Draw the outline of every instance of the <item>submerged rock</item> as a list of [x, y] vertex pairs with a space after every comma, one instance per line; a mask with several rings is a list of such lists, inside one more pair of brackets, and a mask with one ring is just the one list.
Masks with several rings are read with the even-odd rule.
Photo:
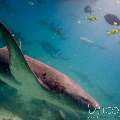
[[111, 25], [118, 26], [120, 25], [120, 21], [119, 17], [113, 14], [106, 14], [104, 17], [107, 23]]
[[55, 59], [68, 60], [70, 59], [68, 58], [62, 53], [61, 49], [56, 48], [54, 45], [47, 41], [43, 40], [41, 40], [40, 45], [47, 54], [48, 54]]

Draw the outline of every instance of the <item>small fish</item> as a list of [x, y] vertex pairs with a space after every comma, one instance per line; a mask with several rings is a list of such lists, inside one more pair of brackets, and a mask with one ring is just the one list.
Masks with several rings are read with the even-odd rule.
[[107, 31], [107, 34], [110, 36], [116, 35], [120, 33], [120, 30], [118, 29], [112, 29], [111, 31]]
[[84, 7], [84, 12], [90, 14], [93, 12], [93, 11], [90, 5], [88, 5]]
[[97, 17], [95, 16], [89, 16], [88, 15], [87, 20], [91, 22], [96, 22], [97, 21]]
[[45, 27], [53, 33], [54, 37], [58, 37], [62, 39], [63, 40], [67, 39], [66, 38], [64, 31], [64, 29], [62, 27], [55, 23], [51, 23], [48, 21], [44, 21], [40, 20], [39, 23]]
[[85, 37], [80, 37], [80, 40], [87, 43], [94, 44], [94, 41], [91, 40]]
[[118, 16], [114, 14], [108, 13], [110, 14], [106, 14], [104, 17], [107, 23], [114, 26], [119, 26], [120, 24], [120, 20]]
[[84, 42], [85, 43], [90, 44], [101, 49], [105, 49], [105, 47], [101, 45], [96, 44], [95, 41], [89, 39], [85, 37], [80, 37], [80, 41]]
[[50, 42], [43, 40], [42, 39], [40, 45], [44, 50], [44, 52], [45, 50], [47, 54], [48, 54], [55, 59], [68, 60], [70, 59], [66, 57], [65, 57], [61, 51], [62, 50], [58, 49], [51, 44]]

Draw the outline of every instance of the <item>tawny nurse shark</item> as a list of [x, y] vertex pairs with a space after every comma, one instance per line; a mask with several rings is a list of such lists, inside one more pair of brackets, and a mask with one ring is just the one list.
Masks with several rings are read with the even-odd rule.
[[[26, 96], [27, 100], [29, 99], [27, 98], [32, 98], [44, 99], [49, 102], [59, 107], [64, 108], [68, 110], [77, 110], [81, 109], [81, 106], [87, 108], [96, 109], [100, 109], [99, 103], [87, 93], [78, 85], [70, 78], [66, 75], [47, 65], [40, 61], [34, 59], [26, 55], [23, 55], [18, 45], [17, 44], [15, 39], [10, 32], [5, 26], [4, 24], [0, 23], [0, 32], [4, 39], [6, 43], [7, 47], [1, 48], [0, 49], [0, 61], [3, 65], [7, 65], [11, 76], [5, 77], [5, 73], [1, 72], [0, 73], [0, 80], [1, 80], [12, 87], [16, 88], [21, 95]], [[68, 96], [72, 101], [73, 105], [67, 103], [64, 99], [66, 99], [65, 97], [61, 97], [61, 95]], [[30, 88], [26, 90], [25, 91], [26, 86]], [[14, 81], [12, 80], [15, 79]], [[18, 82], [13, 82], [16, 81]], [[48, 99], [49, 96], [49, 101]]]

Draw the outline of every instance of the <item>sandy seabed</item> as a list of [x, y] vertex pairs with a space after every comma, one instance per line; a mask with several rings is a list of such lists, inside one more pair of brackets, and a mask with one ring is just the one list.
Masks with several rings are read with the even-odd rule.
[[8, 111], [4, 109], [0, 109], [0, 120], [24, 120], [22, 119], [14, 114], [14, 113]]

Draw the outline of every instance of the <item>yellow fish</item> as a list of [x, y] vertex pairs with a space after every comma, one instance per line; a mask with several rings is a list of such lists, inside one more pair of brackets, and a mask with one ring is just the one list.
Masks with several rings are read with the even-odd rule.
[[115, 35], [119, 33], [120, 31], [119, 29], [112, 29], [112, 30], [107, 32], [107, 34], [111, 36], [111, 35]]
[[97, 19], [97, 17], [95, 16], [88, 16], [87, 19], [88, 21], [95, 22]]
[[113, 22], [113, 25], [116, 26], [119, 24], [117, 22]]

